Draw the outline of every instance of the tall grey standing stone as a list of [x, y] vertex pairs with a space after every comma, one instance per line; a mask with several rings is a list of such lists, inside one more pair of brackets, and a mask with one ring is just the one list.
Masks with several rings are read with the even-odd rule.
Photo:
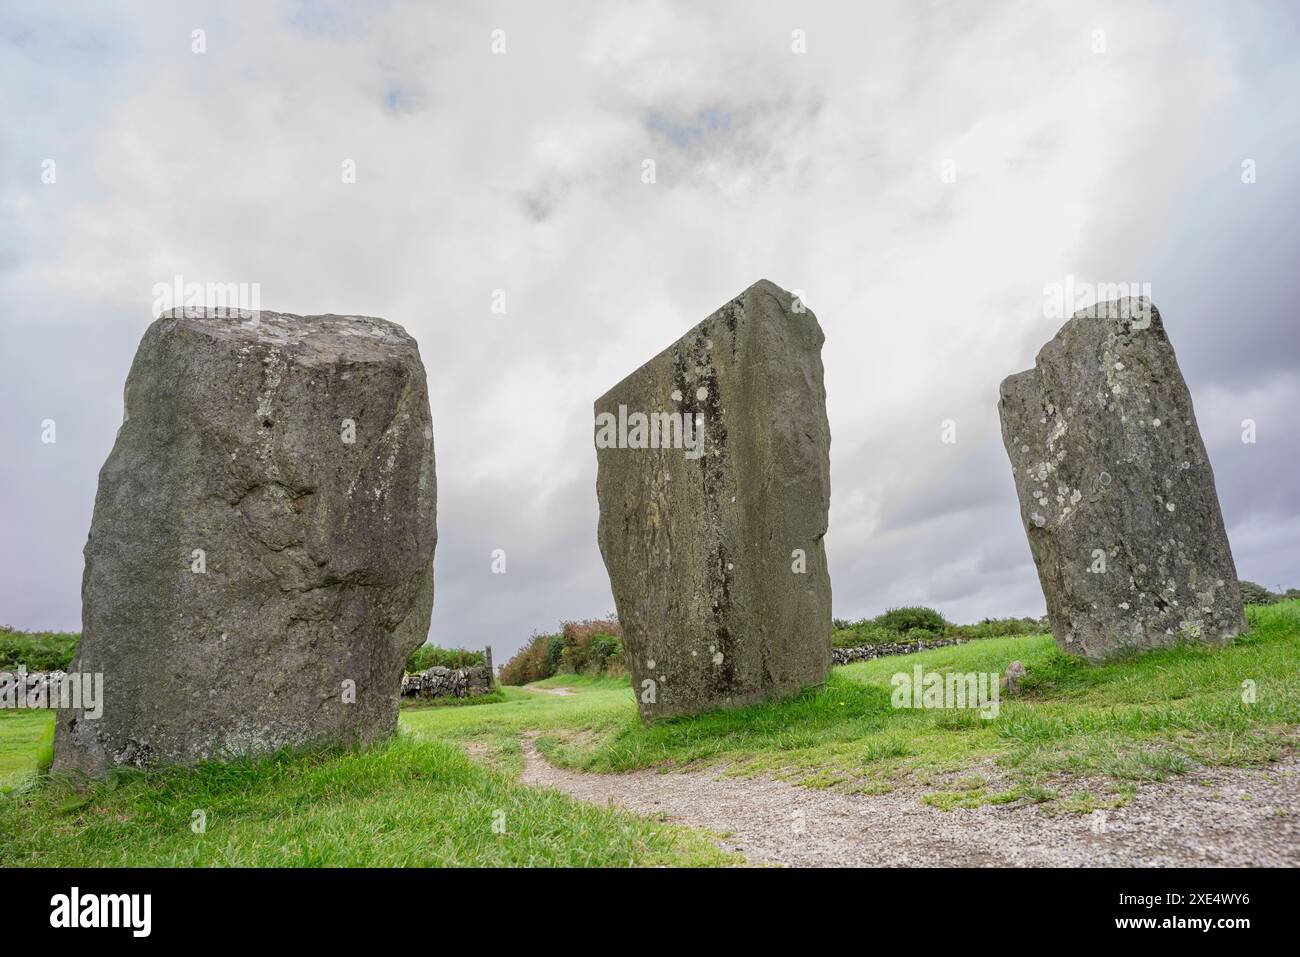
[[103, 716], [95, 721], [76, 711], [59, 714], [53, 770], [100, 775], [113, 766], [181, 763], [269, 752], [287, 746], [370, 743], [394, 732], [404, 660], [426, 637], [432, 608], [436, 513], [434, 450], [425, 373], [415, 341], [394, 323], [360, 316], [295, 316], [265, 312], [248, 321], [221, 310], [177, 310], [153, 323], [143, 337], [126, 383], [124, 420], [100, 477], [82, 577], [83, 633], [72, 671], [104, 674]]
[[823, 682], [830, 665], [831, 591], [823, 543], [828, 524], [830, 439], [820, 350], [825, 338], [813, 313], [776, 285], [760, 280], [595, 402], [600, 542], [622, 627], [625, 655], [643, 719], [761, 702]]
[[1001, 385], [1000, 415], [1004, 442], [1012, 464], [1023, 518], [1058, 647], [1095, 662], [1188, 639], [1219, 643], [1246, 627], [1238, 581], [1217, 498], [1211, 466], [1196, 423], [1191, 400], [1158, 311], [1147, 299], [1121, 299], [1078, 312], [1040, 351], [1033, 369], [1008, 377]]

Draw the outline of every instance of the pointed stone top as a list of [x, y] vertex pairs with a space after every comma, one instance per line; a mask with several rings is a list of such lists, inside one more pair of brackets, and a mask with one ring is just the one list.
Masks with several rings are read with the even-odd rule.
[[[805, 304], [796, 310], [797, 297], [768, 279], [759, 279], [743, 291], [730, 299], [706, 318], [690, 328], [643, 366], [629, 374], [597, 401], [597, 407], [616, 394], [646, 367], [680, 348], [689, 340], [703, 339], [706, 343], [706, 349], [712, 348], [709, 328], [722, 319], [726, 324], [728, 335], [735, 335], [738, 321], [752, 315], [765, 317], [769, 320], [777, 317], [799, 320], [804, 331], [813, 337], [817, 350], [821, 347], [824, 337], [814, 314]], [[768, 304], [775, 304], [775, 310]]]
[[1156, 330], [1163, 336], [1164, 328], [1160, 312], [1148, 297], [1122, 297], [1114, 300], [1100, 301], [1076, 311], [1040, 349], [1035, 358], [1035, 367], [1009, 375], [1001, 382], [1000, 393], [1003, 399], [1022, 381], [1028, 381], [1051, 355], [1064, 351], [1073, 351], [1083, 335], [1099, 341], [1109, 341], [1118, 335], [1131, 335]]

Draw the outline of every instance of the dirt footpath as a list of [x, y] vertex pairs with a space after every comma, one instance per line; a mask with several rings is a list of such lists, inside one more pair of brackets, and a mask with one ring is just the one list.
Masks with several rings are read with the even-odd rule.
[[[552, 767], [526, 739], [523, 783], [559, 790], [579, 799], [720, 833], [719, 846], [743, 854], [750, 863], [812, 866], [1300, 866], [1300, 758], [1294, 755], [1264, 769], [1210, 769], [1165, 782], [1141, 785], [1129, 806], [1087, 814], [1045, 813], [1039, 806], [1022, 802], [943, 811], [922, 802], [924, 789], [906, 786], [886, 795], [870, 796], [799, 787], [770, 778], [721, 777], [718, 770], [660, 773], [590, 774]], [[984, 766], [986, 778], [996, 773]]]

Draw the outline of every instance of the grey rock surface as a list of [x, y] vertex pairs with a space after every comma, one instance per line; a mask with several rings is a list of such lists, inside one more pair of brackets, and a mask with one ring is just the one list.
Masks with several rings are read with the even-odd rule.
[[104, 715], [93, 721], [75, 710], [58, 715], [54, 769], [97, 776], [116, 765], [184, 764], [316, 744], [362, 745], [394, 732], [404, 662], [427, 635], [433, 598], [433, 558], [436, 541], [436, 478], [426, 378], [415, 341], [397, 325], [375, 318], [333, 315], [304, 317], [266, 312], [249, 321], [217, 310], [176, 310], [151, 324], [141, 342], [126, 383], [124, 420], [99, 478], [82, 585], [83, 633], [72, 671], [104, 674]]
[[420, 673], [404, 675], [401, 682], [401, 693], [403, 697], [427, 699], [442, 698], [460, 698], [473, 697], [491, 692], [493, 679], [489, 665], [473, 665], [454, 669], [441, 666], [434, 666]]
[[[750, 704], [790, 694], [823, 681], [830, 666], [831, 590], [823, 543], [828, 524], [830, 438], [820, 351], [825, 338], [813, 313], [776, 285], [760, 280], [595, 401], [599, 515], [598, 536], [624, 634], [625, 655], [643, 719]], [[679, 436], [670, 417], [661, 417], [648, 447], [638, 447], [638, 417], [678, 414], [683, 430]], [[611, 442], [611, 423], [617, 423], [617, 441]]]
[[1017, 660], [1013, 660], [1008, 666], [1003, 677], [1003, 679], [1007, 692], [1013, 695], [1019, 694], [1021, 690], [1020, 684], [1026, 673], [1025, 667], [1021, 661]]
[[1045, 596], [1053, 632], [1060, 649], [1096, 662], [1185, 640], [1220, 643], [1246, 628], [1239, 586], [1215, 488], [1212, 470], [1194, 415], [1192, 401], [1158, 311], [1147, 299], [1122, 299], [1078, 312], [1040, 351], [1033, 369], [1008, 377], [1001, 385], [1000, 415], [1003, 438], [1012, 465], [1024, 523]]

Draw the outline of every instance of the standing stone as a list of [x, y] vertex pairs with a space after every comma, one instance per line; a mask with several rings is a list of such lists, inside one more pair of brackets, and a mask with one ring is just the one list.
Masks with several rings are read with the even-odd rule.
[[1147, 299], [1121, 299], [1078, 312], [1038, 354], [1035, 368], [1006, 378], [1001, 387], [1000, 413], [1003, 439], [1012, 463], [1022, 514], [1058, 647], [1096, 662], [1189, 639], [1220, 644], [1246, 627], [1238, 581], [1217, 498], [1211, 466], [1196, 423], [1191, 400], [1158, 311]]
[[432, 607], [436, 512], [434, 452], [425, 374], [415, 341], [394, 323], [359, 316], [296, 316], [264, 312], [249, 321], [221, 310], [177, 310], [153, 323], [143, 337], [126, 383], [124, 420], [99, 479], [82, 584], [83, 632], [73, 671], [104, 674], [104, 714], [95, 721], [76, 711], [59, 714], [53, 770], [99, 775], [116, 765], [183, 764], [315, 744], [367, 744], [394, 732], [405, 659], [426, 637]]
[[595, 402], [600, 544], [622, 626], [625, 655], [643, 719], [745, 705], [789, 694], [823, 681], [830, 665], [831, 591], [823, 543], [828, 524], [830, 439], [820, 350], [825, 338], [813, 313], [775, 284], [760, 280]]

